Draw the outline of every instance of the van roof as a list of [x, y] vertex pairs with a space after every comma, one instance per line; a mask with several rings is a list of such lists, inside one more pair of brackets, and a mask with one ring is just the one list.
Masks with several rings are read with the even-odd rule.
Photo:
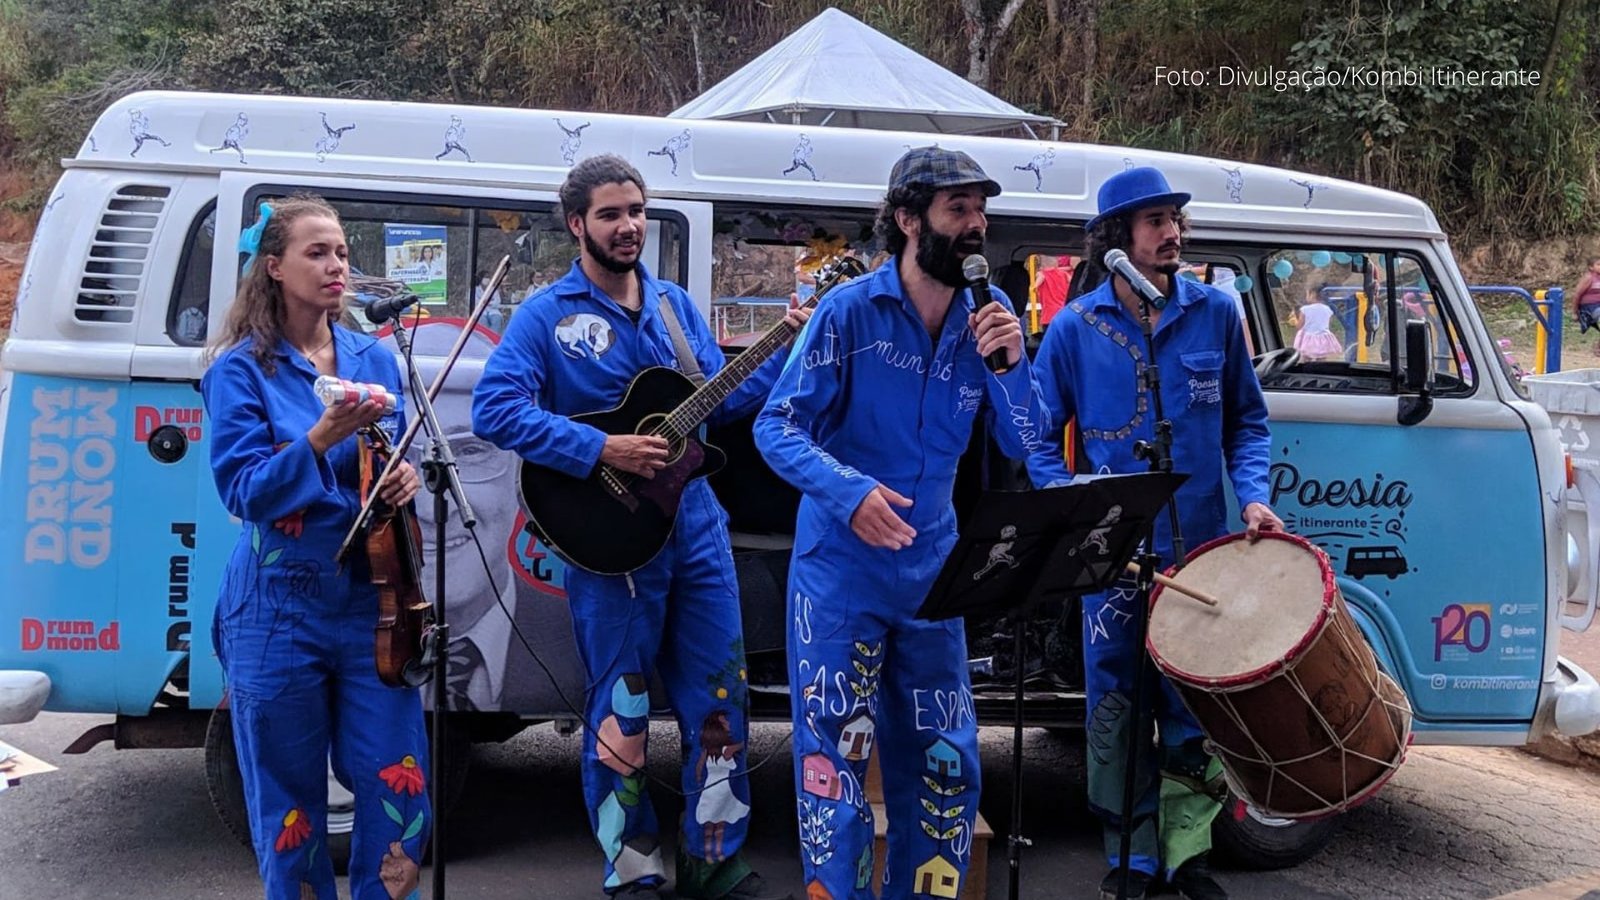
[[994, 215], [1037, 215], [1083, 222], [1095, 214], [1097, 187], [1111, 174], [1136, 165], [1159, 166], [1176, 189], [1193, 193], [1188, 212], [1198, 227], [1371, 235], [1443, 236], [1432, 210], [1415, 197], [1322, 176], [1210, 158], [1119, 147], [1033, 140], [439, 104], [187, 92], [140, 92], [121, 98], [103, 113], [68, 167], [254, 172], [415, 179], [554, 190], [574, 162], [603, 151], [620, 154], [638, 167], [656, 196], [875, 206], [882, 197], [891, 165], [908, 148], [932, 143], [969, 152], [1005, 190], [989, 204]]

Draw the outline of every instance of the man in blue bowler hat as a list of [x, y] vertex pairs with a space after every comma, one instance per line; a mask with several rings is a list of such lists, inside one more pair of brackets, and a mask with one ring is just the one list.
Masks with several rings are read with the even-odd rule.
[[[1231, 481], [1249, 535], [1283, 528], [1269, 506], [1267, 411], [1233, 298], [1210, 286], [1176, 276], [1187, 225], [1188, 193], [1173, 191], [1159, 169], [1141, 166], [1108, 177], [1098, 193], [1098, 215], [1086, 225], [1086, 256], [1098, 264], [1111, 249], [1123, 250], [1135, 268], [1163, 294], [1149, 310], [1164, 415], [1171, 421], [1173, 470], [1190, 476], [1176, 496], [1182, 534], [1189, 548], [1229, 532], [1223, 477]], [[1101, 898], [1116, 899], [1127, 741], [1139, 740], [1129, 899], [1143, 898], [1159, 873], [1188, 900], [1225, 900], [1227, 894], [1206, 869], [1211, 827], [1224, 793], [1220, 765], [1203, 751], [1203, 733], [1164, 678], [1149, 666], [1137, 728], [1130, 700], [1139, 660], [1137, 591], [1131, 577], [1083, 601], [1090, 807], [1103, 821], [1106, 851], [1112, 870], [1101, 884]], [[1154, 442], [1157, 410], [1144, 379], [1147, 346], [1141, 328], [1142, 299], [1122, 277], [1112, 275], [1086, 294], [1071, 299], [1049, 326], [1034, 364], [1041, 391], [1054, 422], [1075, 419], [1086, 451], [1076, 468], [1085, 473], [1137, 473], [1150, 468], [1133, 450], [1137, 441]], [[1068, 478], [1058, 432], [1045, 431], [1047, 447], [1029, 461], [1035, 483], [1047, 484]], [[1157, 518], [1155, 549], [1165, 567], [1174, 561], [1169, 519]]]

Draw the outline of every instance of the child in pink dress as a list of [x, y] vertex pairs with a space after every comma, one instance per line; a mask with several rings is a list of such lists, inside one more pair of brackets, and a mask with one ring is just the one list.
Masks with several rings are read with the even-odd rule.
[[1307, 288], [1306, 303], [1299, 310], [1300, 325], [1294, 340], [1294, 347], [1305, 359], [1343, 359], [1344, 350], [1341, 340], [1329, 328], [1334, 312], [1329, 306], [1321, 301], [1319, 291], [1315, 288]]

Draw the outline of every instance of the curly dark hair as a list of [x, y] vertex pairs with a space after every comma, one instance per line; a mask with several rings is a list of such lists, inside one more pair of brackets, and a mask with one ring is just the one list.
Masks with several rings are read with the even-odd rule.
[[559, 188], [560, 220], [566, 223], [571, 215], [585, 216], [591, 203], [594, 189], [605, 184], [623, 184], [631, 182], [637, 186], [644, 197], [648, 200], [648, 191], [642, 176], [634, 166], [621, 157], [614, 154], [603, 154], [584, 159], [573, 167]]
[[[1081, 293], [1091, 290], [1105, 280], [1107, 273], [1102, 261], [1106, 253], [1114, 248], [1127, 251], [1130, 246], [1133, 217], [1140, 210], [1136, 209], [1101, 218], [1086, 232], [1084, 253], [1087, 269], [1082, 277]], [[1189, 233], [1189, 218], [1187, 213], [1180, 209], [1176, 215], [1180, 233], [1180, 240], [1186, 239]]]
[[925, 220], [937, 190], [921, 183], [890, 189], [880, 205], [874, 227], [875, 233], [891, 256], [898, 257], [908, 244], [908, 237], [900, 228], [895, 217], [896, 211], [902, 208]]

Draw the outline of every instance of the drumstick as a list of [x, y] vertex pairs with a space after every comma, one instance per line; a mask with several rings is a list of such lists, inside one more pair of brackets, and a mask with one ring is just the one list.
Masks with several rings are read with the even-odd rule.
[[[1165, 587], [1212, 607], [1217, 607], [1219, 602], [1217, 598], [1199, 589], [1187, 586], [1166, 575], [1157, 573], [1153, 576], [1155, 582]], [[1135, 575], [1139, 575], [1142, 569], [1136, 564], [1130, 561], [1126, 566], [1127, 570]]]

